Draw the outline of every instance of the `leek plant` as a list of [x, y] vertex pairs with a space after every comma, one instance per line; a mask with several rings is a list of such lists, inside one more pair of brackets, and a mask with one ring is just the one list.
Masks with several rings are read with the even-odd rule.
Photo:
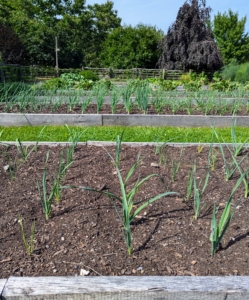
[[81, 113], [83, 114], [88, 106], [89, 106], [92, 101], [93, 97], [93, 91], [91, 91], [87, 98], [85, 100], [83, 99], [81, 106]]
[[163, 93], [161, 89], [159, 88], [157, 89], [153, 92], [153, 97], [152, 106], [154, 106], [157, 113], [160, 114], [162, 110], [166, 103], [165, 102], [163, 97]]
[[107, 89], [108, 91], [106, 84], [104, 82], [100, 82], [100, 83], [95, 85], [93, 89], [93, 92], [94, 94], [97, 98], [97, 114], [99, 114], [102, 107], [104, 103], [105, 97], [107, 93]]
[[193, 184], [194, 176], [196, 168], [196, 164], [193, 165], [195, 166], [193, 166], [191, 171], [188, 172], [187, 187], [186, 195], [185, 200], [186, 201], [188, 201], [190, 199], [193, 188]]
[[41, 202], [43, 210], [44, 210], [46, 220], [48, 220], [50, 218], [52, 211], [52, 205], [55, 195], [56, 187], [55, 183], [53, 186], [48, 196], [47, 195], [47, 180], [46, 182], [47, 176], [46, 178], [47, 171], [45, 167], [43, 174], [42, 181], [42, 189], [40, 186], [38, 182], [37, 181], [37, 186]]
[[122, 89], [118, 88], [117, 86], [113, 86], [111, 91], [111, 95], [110, 102], [112, 114], [114, 114], [116, 110], [116, 107], [119, 101], [122, 94]]
[[232, 144], [233, 144], [232, 146], [234, 151], [234, 155], [237, 156], [241, 155], [243, 153], [245, 144], [248, 142], [249, 138], [248, 138], [242, 143], [238, 143], [237, 140], [235, 127], [236, 125], [236, 120], [235, 118], [233, 124], [232, 122], [231, 130], [231, 134]]
[[69, 112], [71, 112], [75, 106], [79, 103], [79, 96], [77, 95], [71, 95], [73, 96], [69, 96], [68, 111]]
[[[222, 145], [220, 143], [220, 148], [224, 164], [225, 180], [228, 181], [230, 180], [235, 172], [239, 167], [243, 161], [246, 157], [246, 156], [241, 159], [240, 162], [237, 162], [237, 160], [235, 164], [234, 158], [233, 161], [229, 164], [228, 164], [226, 159]], [[231, 155], [232, 157], [233, 158], [233, 155]], [[229, 148], [228, 149], [229, 151]]]
[[18, 151], [20, 152], [22, 156], [24, 161], [26, 162], [28, 158], [32, 152], [37, 150], [40, 139], [43, 133], [43, 132], [47, 126], [46, 124], [41, 130], [38, 136], [35, 144], [31, 149], [29, 152], [29, 146], [24, 147], [22, 143], [19, 139], [19, 138], [16, 139], [17, 147]]
[[123, 89], [122, 93], [123, 103], [127, 113], [129, 114], [133, 106], [133, 102], [131, 98], [132, 94], [134, 89], [131, 83], [128, 82], [128, 83]]
[[147, 113], [148, 107], [149, 94], [150, 90], [149, 85], [146, 81], [145, 83], [141, 83], [137, 86], [135, 94], [136, 95], [136, 99], [135, 97], [138, 106], [144, 113], [145, 114]]
[[193, 177], [194, 187], [194, 219], [197, 220], [200, 214], [200, 212], [205, 206], [204, 204], [201, 208], [201, 204], [204, 193], [208, 183], [210, 172], [209, 174], [209, 169], [207, 173], [207, 175], [206, 173], [204, 184], [201, 190], [201, 187], [200, 189], [201, 182], [200, 181], [198, 188], [197, 185], [196, 180], [196, 176]]
[[172, 159], [171, 172], [172, 182], [175, 182], [176, 178], [177, 175], [181, 164], [182, 155], [184, 144], [183, 144], [181, 148], [180, 157], [177, 159]]
[[19, 215], [18, 218], [18, 223], [20, 224], [21, 230], [22, 239], [26, 250], [28, 255], [30, 256], [33, 253], [34, 249], [34, 240], [35, 230], [35, 226], [36, 222], [35, 221], [32, 223], [31, 230], [30, 240], [29, 243], [27, 241], [25, 236], [24, 227], [22, 221], [22, 219]]
[[[123, 230], [124, 239], [128, 250], [128, 254], [131, 255], [133, 251], [132, 246], [131, 224], [137, 215], [150, 204], [163, 197], [175, 194], [178, 194], [175, 192], [166, 192], [158, 195], [146, 201], [137, 208], [134, 207], [139, 203], [143, 202], [143, 200], [139, 201], [135, 203], [134, 200], [136, 194], [141, 186], [149, 179], [154, 176], [158, 176], [157, 174], [153, 174], [149, 175], [141, 180], [138, 179], [133, 188], [128, 192], [127, 189], [127, 185], [128, 181], [136, 170], [141, 161], [139, 154], [134, 165], [130, 169], [124, 180], [119, 168], [121, 148], [121, 137], [117, 138], [116, 153], [116, 157], [115, 160], [107, 150], [107, 152], [110, 158], [116, 169], [118, 176], [121, 192], [121, 196], [118, 196], [108, 191], [106, 192], [87, 187], [80, 187], [86, 190], [91, 191], [107, 195], [113, 204], [117, 213], [119, 219], [123, 227], [122, 232]], [[115, 199], [121, 206], [121, 210], [115, 202]]]
[[218, 226], [217, 223], [217, 215], [218, 209], [216, 208], [216, 204], [214, 204], [214, 205], [211, 222], [211, 232], [210, 236], [211, 248], [211, 254], [213, 257], [216, 251], [217, 251], [219, 247], [223, 237], [227, 230], [231, 222], [236, 209], [236, 206], [231, 212], [231, 208], [232, 198], [234, 193], [237, 189], [241, 183], [244, 178], [245, 174], [241, 175], [232, 191], [232, 192], [226, 204], [222, 214]]
[[12, 181], [13, 180], [15, 176], [15, 172], [17, 169], [17, 154], [15, 157], [13, 161], [11, 161], [9, 156], [6, 150], [5, 154], [6, 160], [7, 158], [8, 165], [8, 169], [10, 173], [10, 177]]

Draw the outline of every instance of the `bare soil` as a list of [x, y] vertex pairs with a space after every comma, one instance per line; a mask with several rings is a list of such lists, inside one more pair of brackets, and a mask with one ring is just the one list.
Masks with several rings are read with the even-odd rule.
[[[80, 105], [76, 105], [71, 107], [67, 104], [60, 105], [59, 107], [45, 106], [45, 107], [37, 105], [36, 108], [28, 106], [20, 108], [18, 105], [13, 106], [11, 109], [7, 108], [5, 104], [0, 104], [0, 113], [26, 113], [49, 114], [82, 114], [82, 109]], [[161, 111], [158, 113], [152, 105], [149, 105], [146, 114], [151, 115], [188, 115], [205, 115], [205, 112], [201, 110], [194, 106], [190, 110], [186, 108], [187, 109], [180, 108], [175, 111], [173, 111], [170, 107], [166, 106], [162, 107]], [[223, 107], [218, 108], [215, 110], [209, 111], [206, 115], [217, 115], [230, 116], [234, 115], [243, 116], [249, 116], [249, 110], [245, 109], [245, 105], [239, 107], [235, 114], [233, 108], [226, 105]], [[83, 113], [86, 114], [97, 114], [97, 104], [90, 104]], [[111, 106], [105, 103], [100, 110], [100, 114], [112, 114]], [[115, 111], [115, 114], [127, 114], [126, 110], [122, 104], [118, 104]], [[144, 114], [144, 111], [140, 110], [136, 105], [131, 109], [130, 114]]]
[[[25, 163], [15, 146], [0, 145], [0, 181], [1, 185], [0, 202], [0, 278], [6, 278], [12, 275], [17, 276], [70, 276], [79, 275], [81, 268], [90, 271], [89, 275], [175, 275], [198, 276], [217, 275], [249, 275], [249, 235], [248, 222], [249, 201], [244, 196], [244, 187], [242, 183], [233, 196], [233, 205], [236, 211], [231, 224], [223, 239], [221, 246], [215, 255], [211, 257], [210, 232], [210, 223], [214, 202], [219, 206], [218, 219], [240, 174], [237, 170], [230, 181], [225, 181], [223, 160], [218, 148], [213, 151], [217, 159], [202, 201], [203, 207], [198, 219], [194, 221], [193, 198], [186, 200], [188, 174], [196, 160], [197, 168], [197, 184], [202, 186], [209, 167], [208, 162], [209, 148], [184, 147], [179, 170], [175, 181], [172, 180], [172, 162], [180, 159], [181, 148], [165, 147], [160, 155], [155, 154], [155, 147], [149, 146], [139, 147], [122, 146], [120, 171], [124, 177], [135, 162], [139, 151], [143, 159], [127, 185], [127, 190], [131, 189], [137, 180], [153, 173], [158, 174], [147, 181], [141, 188], [136, 197], [136, 201], [148, 199], [166, 191], [174, 191], [180, 194], [165, 197], [155, 202], [142, 211], [132, 224], [133, 244], [133, 255], [128, 255], [122, 232], [122, 227], [112, 202], [107, 196], [77, 188], [64, 188], [59, 202], [54, 201], [51, 218], [47, 221], [42, 208], [37, 187], [37, 181], [41, 184], [47, 154], [49, 149], [49, 156], [47, 164], [47, 184], [49, 193], [53, 178], [57, 174], [63, 146], [38, 146], [37, 150], [32, 152]], [[64, 186], [86, 186], [121, 195], [116, 171], [105, 149], [115, 156], [115, 147], [109, 146], [105, 148], [87, 145], [78, 145], [73, 158], [73, 163], [67, 171], [65, 179], [60, 183]], [[27, 239], [29, 239], [32, 222], [36, 221], [34, 244], [36, 250], [29, 256], [26, 251], [22, 238], [18, 216], [22, 217]], [[242, 164], [244, 169], [249, 164], [248, 149], [238, 159], [246, 156]], [[13, 166], [14, 178], [11, 179], [10, 169], [6, 170], [7, 165]], [[228, 161], [232, 161], [230, 153], [225, 150]]]

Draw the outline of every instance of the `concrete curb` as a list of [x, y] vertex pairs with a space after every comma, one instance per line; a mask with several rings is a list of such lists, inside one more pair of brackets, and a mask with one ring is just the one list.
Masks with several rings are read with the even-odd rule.
[[28, 125], [26, 126], [49, 125], [62, 125], [66, 124], [70, 125], [87, 126], [112, 126], [116, 125], [123, 126], [165, 126], [188, 127], [208, 127], [212, 126], [219, 127], [230, 127], [236, 119], [236, 126], [249, 127], [249, 116], [219, 116], [185, 115], [144, 115], [136, 114], [132, 115], [122, 114], [52, 114], [24, 114], [4, 113], [0, 113], [0, 126], [21, 126]]
[[99, 300], [141, 300], [145, 299], [186, 300], [195, 300], [199, 299], [208, 300], [241, 300], [249, 299], [249, 277], [234, 277], [230, 276], [222, 277], [217, 276], [211, 277], [197, 277], [153, 276], [113, 276], [79, 277], [10, 277], [7, 282], [3, 290], [1, 299], [6, 300], [40, 300], [44, 299], [49, 300], [88, 300], [92, 299]]
[[[211, 145], [212, 144], [214, 148], [215, 147], [219, 147], [220, 143], [171, 143], [165, 142], [167, 143], [161, 142], [122, 142], [122, 145], [133, 147], [155, 146], [160, 146], [165, 145], [173, 147], [179, 147], [186, 146], [184, 147], [193, 146], [202, 146], [207, 147]], [[88, 141], [86, 142], [78, 142], [78, 145], [83, 145], [94, 146], [98, 147], [115, 146], [117, 142], [107, 141]], [[69, 142], [39, 142], [38, 145], [52, 146], [63, 146], [70, 145], [73, 143]], [[0, 141], [0, 146], [1, 144], [6, 145], [17, 145], [17, 142], [13, 141]], [[31, 146], [36, 144], [36, 142], [28, 141], [26, 142], [22, 142], [23, 147], [24, 146]], [[231, 143], [221, 143], [222, 146], [223, 145], [232, 146], [241, 145], [242, 143], [233, 144]], [[248, 143], [244, 145], [245, 149], [249, 147], [249, 143]]]

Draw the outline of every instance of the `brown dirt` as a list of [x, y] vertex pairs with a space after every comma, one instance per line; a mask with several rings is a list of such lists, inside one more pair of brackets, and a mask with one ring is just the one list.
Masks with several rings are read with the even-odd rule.
[[[0, 106], [0, 113], [23, 113], [52, 114], [82, 114], [81, 105], [76, 105], [70, 109], [67, 104], [62, 105], [55, 109], [50, 106], [42, 107], [37, 106], [37, 108], [35, 109], [29, 106], [22, 109], [17, 105], [10, 109], [6, 109], [5, 103]], [[159, 114], [162, 115], [170, 115], [174, 114], [179, 115], [205, 115], [205, 113], [193, 106], [192, 110], [190, 112], [185, 109], [179, 109], [174, 113], [171, 108], [166, 106], [162, 108]], [[208, 113], [208, 115], [214, 115], [233, 116], [233, 109], [226, 106], [222, 109], [217, 109], [217, 111], [213, 110]], [[84, 114], [97, 114], [97, 108], [96, 104], [90, 104], [84, 112]], [[112, 113], [110, 105], [104, 104], [100, 112], [102, 114], [110, 114]], [[126, 114], [126, 110], [122, 104], [118, 104], [115, 111], [115, 114]], [[245, 105], [236, 112], [236, 115], [243, 116], [249, 116], [249, 111], [245, 110]], [[148, 115], [158, 115], [157, 111], [150, 105], [147, 112]], [[131, 111], [130, 114], [141, 114], [145, 113], [139, 109], [135, 106]]]
[[[148, 206], [132, 223], [133, 245], [133, 253], [129, 257], [122, 233], [122, 227], [112, 203], [107, 196], [77, 188], [64, 189], [60, 202], [54, 202], [52, 216], [47, 222], [38, 196], [37, 181], [41, 183], [48, 149], [49, 157], [47, 165], [47, 185], [51, 186], [53, 177], [58, 170], [62, 147], [39, 146], [37, 151], [33, 151], [25, 163], [15, 146], [0, 146], [0, 180], [1, 184], [0, 205], [0, 277], [19, 276], [79, 275], [81, 269], [89, 270], [91, 275], [225, 275], [249, 275], [249, 240], [248, 217], [249, 201], [244, 196], [244, 188], [242, 183], [235, 193], [233, 199], [233, 206], [236, 210], [232, 223], [225, 235], [219, 250], [212, 258], [209, 239], [211, 215], [214, 201], [219, 205], [219, 217], [240, 174], [236, 172], [231, 180], [225, 181], [222, 157], [218, 150], [216, 152], [217, 160], [203, 198], [204, 207], [198, 220], [193, 220], [193, 199], [185, 202], [187, 178], [195, 160], [197, 165], [197, 181], [203, 181], [208, 168], [208, 148], [199, 149], [195, 146], [184, 148], [180, 167], [174, 183], [171, 177], [171, 167], [173, 159], [179, 161], [181, 148], [165, 147], [162, 153], [161, 159], [168, 157], [168, 161], [159, 161], [160, 156], [155, 154], [155, 147], [147, 146], [139, 148], [126, 146], [122, 147], [121, 173], [125, 176], [140, 152], [143, 159], [135, 173], [130, 179], [127, 187], [128, 191], [138, 179], [154, 173], [160, 176], [150, 178], [140, 190], [135, 198], [144, 200], [166, 191], [176, 191], [179, 195], [165, 197]], [[120, 195], [119, 184], [115, 169], [105, 149], [101, 147], [78, 145], [71, 164], [61, 185], [88, 186]], [[27, 255], [21, 235], [21, 230], [18, 221], [19, 214], [23, 220], [26, 237], [29, 237], [32, 222], [36, 219], [35, 240], [35, 249], [32, 255]], [[12, 178], [9, 170], [5, 171], [4, 166], [12, 164], [16, 157], [16, 167]], [[106, 148], [114, 155], [115, 151], [114, 147], [110, 146]], [[247, 155], [242, 166], [248, 166], [249, 159]], [[226, 150], [226, 156], [230, 160], [230, 154]], [[249, 154], [247, 149], [243, 155]]]

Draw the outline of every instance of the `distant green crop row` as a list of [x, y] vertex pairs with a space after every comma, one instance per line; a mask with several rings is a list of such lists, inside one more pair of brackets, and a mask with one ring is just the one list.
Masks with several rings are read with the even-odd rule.
[[[100, 127], [96, 126], [88, 127], [87, 131], [81, 136], [80, 141], [115, 141], [116, 136], [124, 131], [125, 131], [123, 139], [124, 142], [165, 142], [172, 139], [172, 142], [196, 142], [198, 143], [211, 142], [213, 136], [212, 132], [212, 128], [191, 128], [169, 127], [144, 127], [136, 126], [132, 127], [116, 126], [104, 126]], [[17, 137], [21, 141], [36, 141], [43, 127], [39, 126], [32, 127], [28, 126], [16, 127], [0, 127], [0, 141], [16, 141]], [[61, 142], [68, 141], [70, 135], [66, 126], [47, 126], [43, 131], [39, 141]], [[237, 142], [244, 142], [249, 136], [249, 128], [241, 127], [236, 127], [236, 132]], [[217, 128], [216, 131], [221, 138], [226, 142], [231, 142], [231, 128]], [[86, 127], [69, 126], [71, 130], [76, 133], [79, 133], [86, 129]], [[212, 142], [218, 142], [217, 138], [214, 137]]]

